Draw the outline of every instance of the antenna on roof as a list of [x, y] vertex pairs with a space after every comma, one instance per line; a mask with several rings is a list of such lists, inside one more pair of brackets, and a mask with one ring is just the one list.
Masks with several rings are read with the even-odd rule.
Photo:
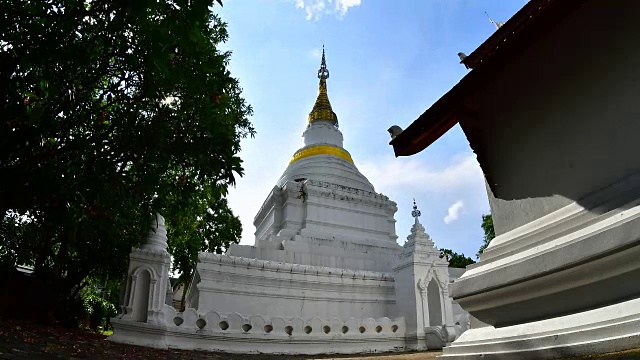
[[492, 19], [486, 11], [485, 12], [490, 22], [498, 29], [505, 24], [503, 23], [505, 22], [497, 22]]

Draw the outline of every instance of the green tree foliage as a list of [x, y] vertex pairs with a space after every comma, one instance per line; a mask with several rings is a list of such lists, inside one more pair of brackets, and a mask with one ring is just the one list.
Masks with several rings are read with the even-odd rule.
[[126, 268], [130, 249], [144, 239], [154, 212], [160, 212], [167, 220], [171, 249], [178, 271], [191, 270], [198, 250], [219, 251], [238, 239], [242, 227], [224, 200], [227, 189], [243, 171], [238, 153], [241, 139], [255, 133], [248, 118], [253, 111], [241, 96], [241, 89], [227, 68], [231, 54], [217, 47], [228, 38], [226, 25], [214, 12], [214, 0], [58, 0], [44, 1], [26, 0], [1, 4], [4, 25], [0, 27], [0, 162], [0, 215], [0, 262], [34, 265], [35, 275], [53, 304], [76, 296], [91, 277], [118, 279]]
[[440, 256], [441, 258], [445, 258], [449, 263], [449, 267], [458, 268], [465, 268], [469, 265], [476, 262], [469, 257], [467, 257], [463, 254], [459, 254], [449, 249], [441, 249]]
[[234, 215], [228, 207], [226, 199], [206, 202], [203, 198], [200, 202], [190, 204], [189, 208], [184, 208], [172, 222], [168, 232], [170, 237], [169, 246], [169, 252], [173, 255], [174, 271], [179, 272], [178, 284], [184, 287], [182, 302], [183, 307], [198, 258], [198, 253], [202, 251], [221, 253], [233, 242], [240, 238], [242, 230], [241, 222], [238, 217]]
[[109, 320], [117, 314], [118, 299], [119, 291], [119, 281], [105, 279], [104, 281], [95, 278], [91, 280], [89, 285], [82, 290], [76, 300], [81, 302], [83, 311], [80, 315], [80, 320], [84, 320], [86, 325], [95, 330], [99, 326], [106, 330], [110, 325]]
[[481, 226], [484, 232], [484, 238], [483, 243], [479, 249], [477, 255], [476, 253], [476, 258], [478, 258], [488, 246], [495, 237], [495, 232], [494, 228], [491, 214], [482, 215], [482, 222]]

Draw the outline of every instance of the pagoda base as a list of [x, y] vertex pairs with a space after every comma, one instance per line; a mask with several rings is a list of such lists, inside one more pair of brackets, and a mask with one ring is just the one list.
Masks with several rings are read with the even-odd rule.
[[195, 309], [188, 309], [183, 313], [177, 313], [165, 306], [166, 324], [152, 324], [116, 318], [111, 320], [115, 331], [107, 340], [112, 342], [164, 349], [175, 349], [253, 354], [285, 354], [289, 355], [344, 354], [392, 352], [411, 350], [427, 350], [423, 340], [422, 347], [415, 347], [405, 340], [404, 319], [400, 318], [392, 320], [387, 318], [377, 319], [323, 319], [317, 318], [309, 319], [276, 317], [266, 318], [259, 315], [249, 316], [211, 312], [205, 314], [197, 313]]
[[445, 360], [480, 359], [486, 360], [497, 359], [551, 359], [599, 354], [628, 350], [640, 347], [640, 298], [588, 311], [541, 321], [498, 328], [491, 326], [468, 330], [448, 347], [444, 348], [444, 354], [437, 358]]

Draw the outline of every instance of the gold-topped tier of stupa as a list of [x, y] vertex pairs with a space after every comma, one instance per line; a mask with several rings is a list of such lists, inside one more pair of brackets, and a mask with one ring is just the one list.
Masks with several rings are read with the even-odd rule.
[[318, 96], [317, 97], [312, 110], [309, 114], [308, 119], [308, 123], [310, 124], [315, 121], [324, 120], [332, 121], [337, 127], [338, 123], [337, 115], [333, 112], [327, 93], [327, 88], [326, 81], [329, 77], [329, 71], [327, 68], [325, 58], [324, 45], [320, 69], [318, 70], [319, 86]]

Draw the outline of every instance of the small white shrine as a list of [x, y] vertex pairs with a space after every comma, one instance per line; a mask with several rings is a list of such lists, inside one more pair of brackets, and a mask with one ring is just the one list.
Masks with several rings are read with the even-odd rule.
[[109, 341], [156, 347], [251, 353], [302, 354], [377, 352], [443, 348], [468, 328], [469, 316], [449, 297], [448, 284], [461, 275], [460, 269], [450, 269], [419, 221], [420, 212], [414, 202], [413, 215], [415, 221], [404, 247], [397, 244], [394, 215], [398, 206], [387, 197], [376, 192], [373, 186], [357, 169], [348, 151], [343, 148], [343, 137], [328, 98], [326, 81], [329, 77], [323, 50], [318, 97], [308, 119], [308, 126], [303, 135], [304, 145], [296, 152], [284, 173], [266, 199], [254, 220], [256, 240], [254, 246], [232, 245], [226, 255], [201, 253], [194, 278], [187, 296], [188, 309], [180, 313], [164, 303], [170, 263], [163, 220], [159, 215], [147, 244], [132, 251], [122, 314], [112, 320], [114, 332]]

